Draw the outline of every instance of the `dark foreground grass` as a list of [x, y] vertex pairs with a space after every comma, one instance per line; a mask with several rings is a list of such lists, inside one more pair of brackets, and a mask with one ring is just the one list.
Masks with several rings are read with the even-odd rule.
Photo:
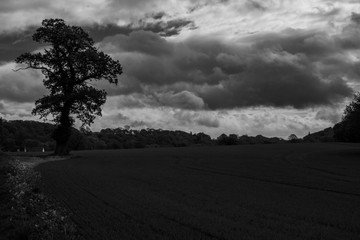
[[0, 153], [0, 239], [23, 240], [68, 240], [83, 239], [76, 229], [76, 225], [71, 220], [67, 211], [50, 198], [44, 195], [41, 191], [42, 184], [40, 175], [31, 168], [12, 157]]
[[8, 188], [6, 183], [8, 174], [10, 171], [10, 166], [8, 160], [8, 156], [7, 156], [1, 152], [0, 153], [0, 239], [8, 239], [15, 234], [15, 230], [13, 224], [11, 224], [10, 219], [12, 215], [11, 208], [11, 196]]
[[82, 234], [88, 239], [287, 239], [360, 239], [360, 145], [336, 144], [286, 144], [221, 147], [205, 147], [104, 151], [75, 152], [80, 158], [42, 164], [37, 167], [46, 183], [45, 190], [68, 207], [73, 214], [74, 220], [81, 228]]

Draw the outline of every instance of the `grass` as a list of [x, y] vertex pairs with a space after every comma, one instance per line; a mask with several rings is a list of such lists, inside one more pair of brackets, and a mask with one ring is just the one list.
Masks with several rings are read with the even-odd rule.
[[40, 174], [27, 165], [15, 159], [5, 155], [2, 155], [0, 167], [1, 189], [1, 200], [0, 204], [1, 210], [0, 217], [2, 224], [1, 223], [0, 239], [12, 239], [19, 240], [23, 239], [36, 240], [44, 239], [48, 240], [63, 239], [82, 239], [76, 229], [76, 225], [72, 222], [66, 209], [62, 208], [54, 201], [42, 193], [41, 189], [42, 185]]
[[41, 173], [45, 183], [45, 191], [66, 206], [73, 214], [73, 218], [86, 239], [360, 239], [360, 144], [333, 144], [300, 144], [173, 148], [73, 152], [80, 158], [42, 164], [35, 168]]

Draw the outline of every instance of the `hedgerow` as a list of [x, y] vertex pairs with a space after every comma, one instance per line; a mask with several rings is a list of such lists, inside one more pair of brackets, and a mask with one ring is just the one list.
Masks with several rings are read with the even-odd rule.
[[78, 231], [75, 223], [71, 220], [69, 211], [64, 208], [44, 194], [41, 190], [41, 175], [28, 166], [15, 159], [9, 161], [10, 166], [6, 183], [9, 190], [11, 200], [10, 202], [12, 215], [11, 213], [10, 221], [16, 230], [16, 236], [12, 236], [16, 239], [52, 240], [63, 239], [67, 239], [71, 240], [76, 239], [82, 239], [82, 238]]

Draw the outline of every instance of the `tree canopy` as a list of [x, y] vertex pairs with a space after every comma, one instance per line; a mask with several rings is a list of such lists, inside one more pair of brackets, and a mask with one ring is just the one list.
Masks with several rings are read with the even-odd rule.
[[23, 54], [16, 59], [17, 63], [26, 65], [26, 67], [18, 69], [39, 69], [45, 77], [43, 80], [45, 88], [49, 89], [50, 93], [37, 100], [32, 113], [46, 119], [49, 115], [53, 115], [53, 120], [58, 124], [58, 128], [54, 132], [53, 136], [57, 143], [57, 149], [55, 153], [60, 155], [67, 154], [68, 151], [66, 146], [71, 134], [71, 127], [75, 122], [74, 116], [81, 121], [84, 125], [88, 125], [92, 124], [96, 116], [101, 116], [101, 106], [106, 102], [106, 91], [97, 89], [89, 84], [94, 80], [106, 80], [112, 84], [117, 84], [118, 80], [118, 75], [122, 74], [122, 66], [117, 60], [113, 60], [110, 56], [98, 50], [94, 45], [95, 43], [89, 35], [81, 27], [68, 25], [61, 19], [46, 19], [42, 21], [42, 26], [36, 30], [33, 36], [33, 40], [47, 45], [43, 51]]
[[346, 106], [343, 117], [342, 121], [334, 126], [334, 133], [336, 140], [340, 141], [349, 142], [360, 142], [360, 92], [359, 92], [354, 95], [354, 99], [353, 100], [350, 104]]

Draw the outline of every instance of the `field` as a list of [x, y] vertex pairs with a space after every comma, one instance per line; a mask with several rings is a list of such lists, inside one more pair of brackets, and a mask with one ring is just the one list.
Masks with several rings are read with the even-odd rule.
[[360, 239], [360, 144], [338, 144], [294, 144], [172, 148], [73, 152], [78, 158], [41, 164], [35, 168], [41, 172], [45, 185], [45, 191], [70, 209], [76, 222], [87, 239], [328, 239]]

